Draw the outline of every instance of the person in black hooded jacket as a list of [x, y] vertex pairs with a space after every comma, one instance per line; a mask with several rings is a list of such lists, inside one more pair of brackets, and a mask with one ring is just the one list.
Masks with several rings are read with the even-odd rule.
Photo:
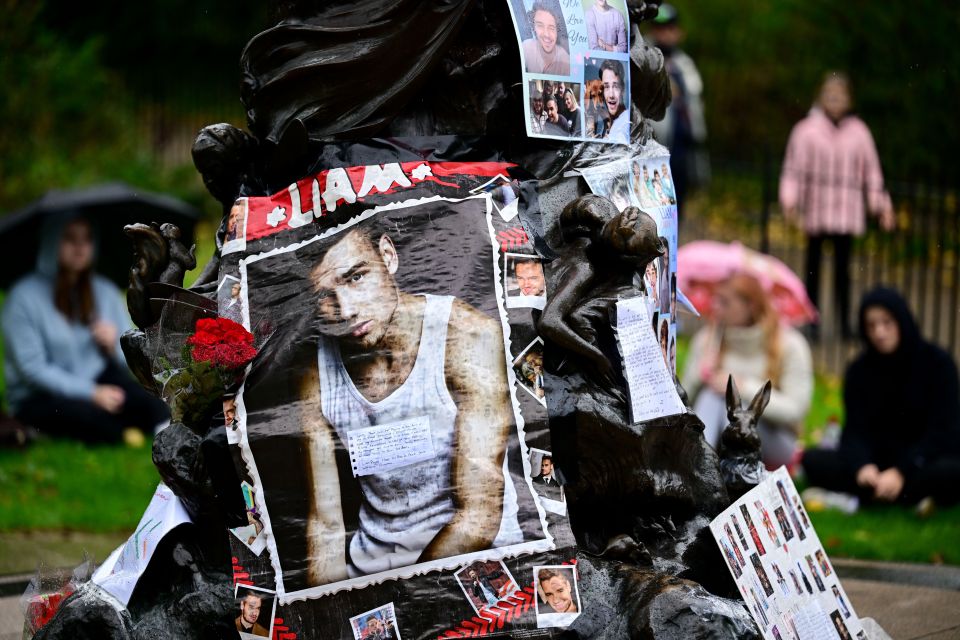
[[803, 464], [810, 485], [858, 495], [865, 500], [896, 501], [911, 504], [930, 496], [943, 505], [960, 501], [960, 383], [956, 364], [948, 353], [923, 339], [905, 300], [895, 290], [879, 287], [864, 295], [859, 312], [859, 330], [866, 349], [848, 366], [844, 382], [845, 423], [838, 450], [811, 449], [804, 453]]

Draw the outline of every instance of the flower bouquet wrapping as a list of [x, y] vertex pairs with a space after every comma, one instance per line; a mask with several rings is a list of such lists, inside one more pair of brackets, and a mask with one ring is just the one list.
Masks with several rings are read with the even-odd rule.
[[166, 360], [157, 380], [161, 385], [163, 397], [170, 407], [173, 421], [181, 423], [196, 430], [203, 430], [222, 406], [222, 397], [235, 391], [241, 382], [244, 370], [257, 353], [254, 343], [254, 335], [239, 324], [227, 318], [201, 318], [196, 321], [194, 333], [187, 338], [182, 346], [180, 362], [175, 365]]

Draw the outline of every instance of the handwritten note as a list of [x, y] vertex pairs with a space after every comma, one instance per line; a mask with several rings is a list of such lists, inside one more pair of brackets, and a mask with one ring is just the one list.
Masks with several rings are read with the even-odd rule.
[[435, 455], [428, 416], [421, 416], [387, 424], [353, 430], [348, 433], [348, 445], [354, 477], [372, 475], [426, 460], [432, 459]]
[[617, 318], [616, 325], [618, 340], [629, 390], [632, 419], [634, 423], [684, 412], [685, 408], [676, 390], [673, 378], [668, 369], [663, 352], [652, 329], [651, 318], [645, 296], [618, 301], [616, 306]]
[[92, 576], [92, 581], [100, 586], [126, 605], [140, 577], [146, 569], [157, 546], [164, 536], [175, 527], [191, 521], [189, 516], [177, 497], [164, 484], [160, 484], [133, 534], [123, 546], [117, 548]]

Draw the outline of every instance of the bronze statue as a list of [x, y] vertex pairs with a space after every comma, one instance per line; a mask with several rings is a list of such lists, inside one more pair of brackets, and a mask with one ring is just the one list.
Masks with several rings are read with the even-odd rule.
[[[727, 487], [738, 492], [756, 480], [737, 471], [759, 451], [750, 431], [765, 403], [755, 400], [747, 416], [731, 411], [733, 434], [724, 438], [723, 460], [704, 442], [700, 421], [692, 412], [631, 425], [610, 313], [618, 297], [643, 295], [638, 272], [663, 252], [653, 219], [634, 207], [620, 212], [605, 198], [586, 194], [582, 180], [563, 177], [569, 168], [617, 160], [625, 151], [616, 145], [531, 139], [523, 133], [523, 103], [518, 80], [520, 64], [505, 0], [455, 0], [445, 3], [354, 1], [349, 3], [291, 0], [276, 4], [277, 25], [254, 37], [242, 53], [243, 97], [250, 133], [224, 123], [203, 128], [193, 147], [193, 159], [210, 193], [223, 205], [225, 215], [237, 197], [267, 195], [281, 189], [330, 159], [334, 141], [373, 136], [485, 136], [507, 157], [536, 176], [544, 229], [527, 229], [547, 259], [548, 297], [538, 325], [550, 348], [545, 377], [555, 459], [569, 480], [566, 492], [584, 598], [597, 603], [569, 629], [570, 638], [620, 638], [759, 637], [739, 598], [706, 525], [731, 502]], [[180, 576], [176, 593], [181, 597], [210, 565], [223, 572], [223, 544], [210, 537], [244, 521], [224, 469], [230, 463], [221, 427], [202, 437], [179, 424], [171, 426], [155, 441], [154, 457], [165, 481], [181, 498], [192, 515], [214, 533], [191, 544], [193, 579]], [[193, 254], [178, 244], [174, 229], [137, 228], [128, 230], [137, 247], [137, 262], [131, 272], [131, 316], [144, 329], [157, 321], [148, 292], [152, 281], [176, 285]], [[671, 96], [661, 53], [637, 38], [630, 52], [633, 141], [642, 143], [651, 135], [644, 117], [661, 118]], [[197, 293], [213, 293], [220, 260], [219, 251], [194, 286]], [[632, 23], [655, 16], [660, 2], [627, 1]], [[222, 611], [222, 602], [197, 601], [209, 611], [211, 625]], [[205, 630], [183, 630], [183, 637], [201, 637]], [[227, 215], [217, 235], [222, 247]], [[50, 631], [44, 638], [68, 637]], [[134, 351], [144, 344], [127, 340]]]

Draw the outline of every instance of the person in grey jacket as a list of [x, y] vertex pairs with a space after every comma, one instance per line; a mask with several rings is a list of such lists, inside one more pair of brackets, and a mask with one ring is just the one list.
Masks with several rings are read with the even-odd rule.
[[165, 404], [145, 391], [129, 374], [119, 346], [119, 336], [132, 326], [120, 292], [111, 282], [93, 272], [95, 252], [93, 232], [89, 222], [75, 215], [63, 214], [49, 217], [42, 228], [36, 270], [16, 282], [9, 291], [1, 316], [5, 353], [4, 369], [10, 410], [16, 418], [50, 435], [68, 437], [91, 443], [120, 441], [125, 428], [135, 426], [149, 433], [169, 419]]

